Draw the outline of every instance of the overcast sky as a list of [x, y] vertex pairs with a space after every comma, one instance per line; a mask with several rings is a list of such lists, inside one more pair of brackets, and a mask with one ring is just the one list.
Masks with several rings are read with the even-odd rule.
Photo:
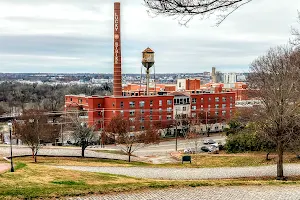
[[[216, 21], [212, 18], [203, 22], [196, 17], [187, 27], [181, 26], [172, 18], [159, 17], [153, 18], [148, 15], [146, 9], [143, 5], [143, 0], [121, 0], [122, 34], [123, 73], [139, 73], [141, 65], [141, 52], [149, 45], [156, 53], [156, 72], [166, 73], [197, 72], [210, 71], [212, 66], [216, 66], [218, 71], [229, 72], [235, 71], [242, 72], [248, 72], [248, 66], [255, 58], [263, 54], [269, 47], [286, 43], [290, 37], [291, 26], [300, 27], [297, 23], [297, 9], [300, 9], [300, 0], [294, 0], [285, 1], [279, 0], [255, 0], [234, 13], [218, 27], [214, 26]], [[72, 72], [113, 73], [113, 0], [0, 0], [0, 72]]]

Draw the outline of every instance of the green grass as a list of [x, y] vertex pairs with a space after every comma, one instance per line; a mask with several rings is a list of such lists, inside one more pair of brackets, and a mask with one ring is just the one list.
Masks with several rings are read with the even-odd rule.
[[23, 168], [27, 166], [26, 164], [21, 162], [17, 162], [14, 168], [16, 170], [18, 170]]
[[123, 155], [128, 155], [126, 153], [120, 150], [90, 150], [92, 151], [106, 153], [114, 154]]
[[[229, 179], [221, 180], [171, 181], [135, 178], [119, 175], [115, 175], [104, 173], [96, 173], [76, 171], [53, 168], [44, 164], [54, 162], [53, 158], [39, 158], [40, 163], [33, 163], [31, 159], [27, 160], [23, 160], [27, 158], [23, 158], [22, 162], [18, 159], [18, 164], [15, 165], [19, 167], [14, 173], [8, 172], [0, 175], [0, 199], [15, 199], [50, 198], [61, 198], [69, 196], [81, 196], [95, 194], [104, 194], [108, 193], [132, 191], [146, 189], [178, 188], [187, 187], [221, 186], [254, 185], [277, 185], [286, 184], [291, 185], [300, 184], [300, 177], [289, 177], [289, 180], [284, 182], [280, 181], [276, 181], [274, 177]], [[64, 159], [64, 162], [75, 162], [74, 160], [70, 160]], [[88, 164], [87, 160], [81, 159], [83, 163]]]
[[56, 181], [52, 181], [50, 182], [54, 184], [65, 185], [86, 185], [86, 183], [82, 181], [78, 181], [66, 180], [60, 180]]

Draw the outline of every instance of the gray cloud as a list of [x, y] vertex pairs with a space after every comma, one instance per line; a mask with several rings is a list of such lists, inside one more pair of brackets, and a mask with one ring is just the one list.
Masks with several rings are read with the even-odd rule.
[[[122, 35], [123, 73], [139, 73], [140, 67], [141, 51], [149, 46], [156, 51], [156, 72], [199, 72], [207, 70], [214, 66], [223, 71], [248, 71], [248, 66], [254, 59], [262, 54], [271, 46], [285, 44], [290, 36], [290, 26], [296, 26], [296, 14], [300, 4], [299, 0], [291, 0], [287, 3], [279, 0], [256, 0], [234, 13], [219, 27], [215, 27], [213, 18], [202, 22], [196, 18], [190, 23], [188, 28], [181, 26], [172, 18], [157, 17], [152, 18], [147, 15], [146, 8], [142, 6], [143, 0], [122, 0]], [[85, 72], [112, 73], [113, 51], [113, 0], [107, 0], [12, 0], [1, 0], [0, 5], [0, 72]]]

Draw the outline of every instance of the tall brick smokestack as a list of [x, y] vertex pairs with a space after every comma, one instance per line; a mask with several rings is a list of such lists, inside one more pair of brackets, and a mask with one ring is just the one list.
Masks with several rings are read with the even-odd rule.
[[114, 5], [114, 76], [113, 91], [113, 95], [116, 96], [122, 96], [122, 78], [121, 59], [121, 26], [120, 7], [120, 2], [115, 2]]

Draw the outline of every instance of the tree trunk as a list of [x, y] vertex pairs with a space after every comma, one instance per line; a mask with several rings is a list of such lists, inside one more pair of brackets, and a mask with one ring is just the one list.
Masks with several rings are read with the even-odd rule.
[[278, 142], [277, 151], [278, 156], [277, 167], [277, 180], [283, 180], [285, 179], [283, 175], [283, 151], [284, 147], [283, 149], [283, 144], [280, 140], [280, 142]]
[[85, 145], [82, 145], [82, 157], [86, 156], [84, 155], [85, 149]]
[[269, 151], [266, 155], [266, 159], [267, 161], [270, 160], [269, 157], [270, 152]]
[[37, 163], [37, 149], [35, 150], [34, 159], [35, 163]]
[[128, 154], [129, 158], [128, 157], [128, 162], [131, 162], [131, 154]]

